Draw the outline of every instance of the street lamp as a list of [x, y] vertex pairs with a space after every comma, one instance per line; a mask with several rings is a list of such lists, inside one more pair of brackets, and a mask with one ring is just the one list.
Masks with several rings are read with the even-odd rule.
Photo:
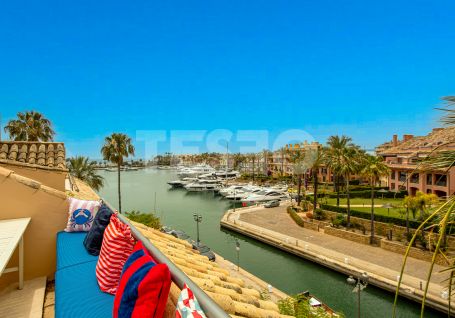
[[361, 316], [361, 299], [360, 297], [361, 291], [367, 287], [369, 278], [368, 274], [365, 271], [361, 276], [356, 279], [351, 275], [347, 278], [347, 283], [355, 286], [352, 292], [356, 292], [358, 295], [358, 318], [362, 317]]
[[203, 222], [202, 221], [202, 215], [194, 214], [193, 215], [195, 222], [196, 220], [197, 228], [197, 246], [201, 245], [200, 244], [199, 231], [199, 223]]
[[236, 245], [237, 257], [237, 271], [239, 271], [239, 257], [240, 247], [240, 243], [238, 239], [235, 240]]

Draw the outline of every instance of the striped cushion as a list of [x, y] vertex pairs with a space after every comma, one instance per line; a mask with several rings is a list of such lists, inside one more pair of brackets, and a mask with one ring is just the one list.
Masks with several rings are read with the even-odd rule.
[[67, 232], [78, 232], [82, 231], [86, 232], [90, 230], [93, 223], [94, 218], [97, 213], [100, 206], [101, 205], [99, 201], [95, 201], [81, 200], [74, 198], [68, 198], [69, 205], [68, 218], [67, 225], [64, 231]]
[[206, 317], [193, 293], [186, 284], [182, 290], [177, 303], [176, 318], [206, 318]]
[[142, 317], [153, 318], [162, 318], [164, 313], [170, 288], [171, 279], [169, 270], [166, 264], [156, 264], [152, 258], [143, 247], [140, 240], [136, 245], [131, 255], [126, 262], [123, 270], [119, 286], [115, 296], [113, 314], [113, 318], [138, 318]]
[[133, 250], [134, 243], [134, 239], [132, 238], [130, 228], [119, 220], [115, 213], [111, 217], [110, 222], [104, 233], [102, 245], [96, 269], [96, 276], [101, 290], [107, 293], [115, 294], [119, 283], [122, 270], [125, 262]]

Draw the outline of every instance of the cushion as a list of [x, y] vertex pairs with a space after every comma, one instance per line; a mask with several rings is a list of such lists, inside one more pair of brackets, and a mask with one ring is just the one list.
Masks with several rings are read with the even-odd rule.
[[133, 252], [125, 263], [117, 292], [115, 296], [113, 314], [113, 318], [137, 318], [141, 317], [162, 318], [168, 298], [171, 282], [170, 272], [166, 264], [156, 264], [153, 259], [143, 247], [141, 242], [138, 241]]
[[90, 230], [95, 216], [98, 210], [100, 205], [100, 201], [92, 201], [82, 200], [70, 197], [68, 198], [69, 204], [68, 218], [67, 225], [65, 229], [66, 232], [75, 232], [82, 231], [86, 232]]
[[119, 283], [122, 270], [125, 262], [133, 250], [134, 243], [129, 226], [121, 222], [118, 218], [116, 214], [112, 214], [109, 225], [107, 227], [104, 233], [102, 245], [96, 269], [96, 276], [101, 290], [108, 293], [115, 294]]
[[56, 247], [57, 253], [56, 252], [57, 260], [57, 270], [87, 262], [97, 261], [97, 257], [90, 255], [85, 249], [82, 244], [83, 240], [87, 233], [85, 232], [72, 232], [70, 233], [62, 231], [62, 232], [57, 233], [57, 243], [56, 241], [57, 249]]
[[[98, 287], [95, 272], [96, 263], [96, 257], [94, 261], [88, 262], [59, 270], [55, 275], [55, 318], [90, 318], [111, 317], [114, 299], [114, 296], [102, 292]], [[81, 239], [79, 244], [85, 252]]]
[[204, 318], [206, 317], [199, 304], [196, 298], [192, 292], [185, 283], [177, 302], [176, 318]]
[[95, 217], [92, 225], [90, 230], [87, 234], [85, 238], [83, 243], [86, 249], [90, 254], [95, 255], [99, 255], [101, 249], [103, 237], [104, 232], [109, 223], [111, 215], [114, 213], [109, 207], [104, 204], [102, 204], [97, 213]]

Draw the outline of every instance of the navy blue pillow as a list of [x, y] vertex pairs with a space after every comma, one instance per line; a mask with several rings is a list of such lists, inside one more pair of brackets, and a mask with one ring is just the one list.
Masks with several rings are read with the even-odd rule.
[[111, 216], [114, 212], [108, 207], [103, 203], [95, 216], [92, 226], [85, 238], [83, 243], [85, 247], [89, 254], [97, 256], [99, 255], [101, 249], [104, 232], [106, 228], [109, 224]]

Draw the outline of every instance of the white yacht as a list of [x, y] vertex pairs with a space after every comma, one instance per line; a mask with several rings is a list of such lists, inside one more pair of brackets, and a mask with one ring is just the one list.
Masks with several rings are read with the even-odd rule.
[[209, 191], [213, 191], [219, 188], [220, 186], [219, 182], [215, 180], [199, 180], [188, 184], [184, 186], [185, 189], [191, 192]]
[[240, 173], [237, 171], [234, 170], [230, 171], [216, 171], [215, 174], [218, 178], [227, 179], [225, 180], [235, 179], [240, 176]]
[[178, 173], [177, 173], [180, 178], [189, 177], [197, 177], [201, 175], [212, 174], [216, 172], [216, 170], [208, 165], [197, 165], [197, 166], [185, 168], [180, 169]]
[[184, 178], [180, 180], [176, 180], [167, 182], [171, 187], [176, 188], [183, 188], [184, 186], [197, 181], [199, 180], [196, 178]]
[[274, 200], [278, 200], [285, 199], [289, 197], [289, 195], [277, 190], [273, 189], [265, 189], [256, 193], [248, 195], [247, 197], [241, 199], [241, 201], [246, 203], [259, 202], [264, 202]]

